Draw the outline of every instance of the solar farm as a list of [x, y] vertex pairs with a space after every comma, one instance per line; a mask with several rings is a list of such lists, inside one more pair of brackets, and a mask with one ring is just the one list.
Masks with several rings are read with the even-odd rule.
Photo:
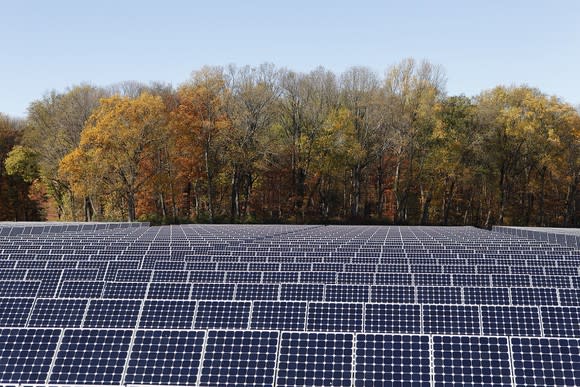
[[[580, 385], [580, 252], [572, 245], [538, 231], [497, 228], [494, 232], [468, 227], [193, 225], [150, 227], [146, 224], [104, 224], [36, 225], [0, 224], [0, 383], [6, 385], [178, 385], [207, 386], [244, 385], [260, 386], [495, 385]], [[580, 237], [571, 234], [563, 240]]]

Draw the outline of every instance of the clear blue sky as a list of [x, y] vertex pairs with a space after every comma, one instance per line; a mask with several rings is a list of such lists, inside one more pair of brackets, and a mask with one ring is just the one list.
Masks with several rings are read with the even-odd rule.
[[192, 71], [204, 65], [251, 65], [269, 62], [298, 71], [308, 71], [320, 65], [338, 73], [354, 65], [368, 66], [382, 75], [387, 67], [407, 57], [427, 60], [443, 66], [447, 73], [447, 93], [473, 95], [500, 84], [529, 84], [575, 105], [580, 103], [580, 0], [522, 0], [340, 1], [291, 0], [241, 1], [136, 1], [106, 0], [88, 1], [0, 0], [1, 17], [0, 30], [0, 112], [15, 116], [24, 116], [29, 103], [51, 90], [64, 91], [67, 87], [84, 82], [104, 86], [124, 80], [161, 81], [177, 85], [188, 79]]

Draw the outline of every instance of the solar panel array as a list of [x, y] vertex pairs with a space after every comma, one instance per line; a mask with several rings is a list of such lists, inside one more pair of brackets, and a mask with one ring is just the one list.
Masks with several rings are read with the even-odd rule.
[[0, 240], [0, 384], [119, 385], [308, 385], [369, 386], [389, 384], [436, 385], [580, 385], [580, 253], [572, 248], [547, 241], [465, 227], [296, 226], [192, 225], [157, 227], [96, 227], [35, 233], [1, 231]]

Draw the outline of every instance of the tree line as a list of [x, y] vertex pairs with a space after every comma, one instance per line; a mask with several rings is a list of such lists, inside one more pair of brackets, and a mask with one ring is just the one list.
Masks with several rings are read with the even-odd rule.
[[365, 67], [353, 67], [338, 75], [321, 67], [305, 74], [267, 64], [256, 66], [205, 67], [193, 73], [191, 78], [176, 88], [160, 83], [125, 82], [108, 88], [80, 84], [60, 93], [55, 91], [30, 104], [26, 119], [16, 120], [2, 115], [0, 121], [0, 219], [29, 220], [45, 217], [48, 211], [62, 220], [147, 220], [159, 223], [188, 222], [392, 223], [490, 226], [494, 224], [575, 226], [578, 220], [580, 114], [572, 105], [529, 86], [499, 86], [473, 97], [446, 95], [444, 70], [428, 62], [407, 59], [390, 67], [382, 77]]

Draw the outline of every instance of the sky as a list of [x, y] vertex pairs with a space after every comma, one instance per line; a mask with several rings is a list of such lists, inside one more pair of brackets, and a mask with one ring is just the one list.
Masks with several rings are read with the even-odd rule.
[[145, 82], [158, 81], [176, 86], [188, 80], [192, 72], [206, 65], [256, 65], [266, 62], [305, 73], [321, 65], [337, 74], [353, 66], [367, 66], [382, 76], [387, 68], [409, 57], [441, 65], [447, 75], [447, 94], [472, 96], [499, 85], [528, 85], [575, 105], [580, 104], [580, 0], [437, 0], [359, 1], [325, 0], [257, 1], [247, 0], [165, 1], [99, 0], [95, 1], [61, 0], [0, 0], [0, 112], [15, 117], [25, 117], [28, 105], [52, 90], [61, 92], [82, 82], [104, 87], [127, 79]]

